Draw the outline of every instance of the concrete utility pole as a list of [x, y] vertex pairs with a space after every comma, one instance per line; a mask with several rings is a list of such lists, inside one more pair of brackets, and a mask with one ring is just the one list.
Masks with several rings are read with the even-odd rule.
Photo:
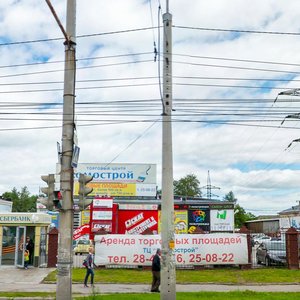
[[160, 298], [163, 300], [171, 300], [176, 299], [176, 283], [175, 260], [174, 249], [175, 245], [174, 222], [174, 206], [173, 183], [173, 164], [172, 141], [172, 67], [172, 16], [169, 12], [169, 4], [167, 0], [167, 7], [166, 12], [163, 16], [164, 29], [163, 50], [163, 114], [162, 137], [162, 193], [161, 226], [162, 250], [161, 273], [161, 294]]
[[57, 272], [57, 277], [56, 300], [72, 300], [72, 270], [73, 256], [72, 252], [73, 222], [73, 175], [74, 171], [71, 165], [74, 142], [74, 127], [75, 71], [76, 67], [75, 62], [76, 34], [76, 0], [67, 0], [66, 31], [62, 26], [49, 0], [46, 0], [56, 20], [66, 39], [65, 44], [65, 58], [63, 111], [62, 138], [61, 172], [60, 177], [60, 188], [62, 195], [62, 208], [59, 215], [60, 219], [58, 249]]

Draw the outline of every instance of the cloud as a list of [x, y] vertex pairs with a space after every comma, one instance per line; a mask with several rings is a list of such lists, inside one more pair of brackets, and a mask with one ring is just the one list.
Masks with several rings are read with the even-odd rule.
[[[242, 206], [258, 213], [280, 211], [298, 202], [297, 184], [299, 180], [299, 145], [295, 144], [286, 149], [290, 142], [298, 138], [298, 120], [288, 119], [280, 126], [286, 115], [299, 112], [298, 100], [286, 95], [273, 103], [280, 91], [298, 86], [299, 75], [298, 56], [299, 41], [297, 35], [269, 33], [297, 32], [300, 25], [298, 14], [300, 3], [288, 0], [283, 3], [278, 1], [238, 0], [227, 2], [218, 0], [204, 1], [174, 1], [169, 4], [173, 18], [173, 50], [173, 144], [174, 178], [178, 179], [193, 172], [199, 178], [202, 187], [206, 185], [208, 169], [212, 185], [221, 188], [215, 192], [221, 200], [231, 189]], [[112, 161], [119, 163], [157, 163], [158, 185], [161, 185], [162, 127], [161, 83], [163, 56], [158, 56], [154, 62], [154, 41], [158, 50], [163, 51], [163, 30], [157, 31], [157, 23], [165, 9], [160, 12], [156, 3], [138, 0], [124, 1], [77, 1], [76, 31], [78, 35], [76, 49], [77, 62], [76, 79], [76, 124], [80, 150], [80, 162], [105, 163]], [[27, 185], [31, 193], [37, 194], [43, 183], [39, 176], [55, 172], [58, 158], [56, 144], [62, 137], [62, 113], [65, 47], [63, 37], [46, 3], [35, 0], [22, 1], [6, 1], [0, 4], [0, 72], [0, 136], [1, 140], [0, 160], [3, 177], [0, 184], [0, 193]], [[66, 4], [58, 0], [51, 1], [64, 26], [66, 18]], [[8, 45], [12, 42], [47, 40], [49, 41]], [[246, 32], [222, 31], [213, 29], [238, 29]], [[265, 33], [250, 33], [251, 30]]]

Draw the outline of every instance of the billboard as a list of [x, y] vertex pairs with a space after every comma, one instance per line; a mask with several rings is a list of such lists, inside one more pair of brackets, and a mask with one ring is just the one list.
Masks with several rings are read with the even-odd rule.
[[130, 206], [129, 209], [123, 210], [120, 209], [118, 212], [118, 234], [141, 234], [150, 229], [153, 233], [157, 233], [158, 229], [158, 210], [136, 210], [136, 206], [135, 204], [134, 209], [130, 210]]
[[[211, 234], [192, 234], [194, 235], [185, 234], [175, 235], [175, 247], [174, 252], [176, 265], [223, 265], [248, 264], [248, 255], [247, 234], [221, 233], [213, 233]], [[161, 248], [161, 235], [119, 235], [100, 235], [95, 237], [95, 265], [115, 264], [124, 265], [134, 265], [151, 266], [152, 260], [157, 248]]]
[[298, 230], [300, 229], [300, 216], [281, 216], [279, 220], [279, 225], [281, 230], [286, 230], [292, 227]]
[[[175, 234], [187, 234], [188, 232], [188, 211], [186, 210], [176, 210], [178, 209], [174, 210], [174, 230]], [[161, 210], [159, 210], [158, 213], [158, 218], [159, 222], [158, 227], [158, 233], [161, 233]]]
[[187, 234], [188, 232], [188, 214], [187, 210], [175, 210], [174, 213], [174, 224], [175, 234]]
[[80, 172], [87, 175], [93, 176], [93, 181], [88, 184], [88, 186], [93, 188], [93, 192], [89, 195], [99, 196], [103, 195], [119, 197], [120, 196], [144, 196], [155, 197], [156, 195], [157, 178], [156, 173], [156, 164], [99, 164], [86, 163], [82, 164], [78, 164], [77, 168], [74, 173], [74, 194], [78, 195], [79, 184], [78, 181]]
[[209, 232], [210, 230], [210, 212], [209, 205], [191, 205], [189, 206], [188, 215], [188, 232], [190, 233], [194, 233], [197, 229], [201, 229], [205, 232]]
[[210, 204], [210, 231], [233, 231], [234, 229], [234, 205], [231, 203], [219, 203], [217, 204]]

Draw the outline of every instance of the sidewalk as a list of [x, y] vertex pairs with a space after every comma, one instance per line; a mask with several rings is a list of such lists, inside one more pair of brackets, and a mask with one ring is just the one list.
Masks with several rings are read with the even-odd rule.
[[[0, 292], [7, 292], [11, 291], [20, 292], [56, 292], [56, 284], [47, 284], [41, 283], [44, 278], [49, 273], [53, 271], [53, 268], [31, 268], [27, 270], [19, 269], [12, 267], [0, 267]], [[283, 285], [279, 284], [265, 285], [242, 285], [198, 284], [176, 284], [176, 292], [190, 292], [213, 291], [217, 291], [222, 292], [239, 290], [240, 291], [248, 290], [260, 292], [300, 292], [300, 285], [292, 284]], [[84, 288], [82, 284], [72, 284], [72, 295], [79, 294], [87, 295], [95, 293], [146, 293], [150, 291], [150, 285], [142, 284], [96, 284], [94, 288]]]

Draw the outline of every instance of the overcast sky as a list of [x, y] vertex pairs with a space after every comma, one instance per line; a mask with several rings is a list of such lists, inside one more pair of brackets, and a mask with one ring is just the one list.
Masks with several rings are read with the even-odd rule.
[[[204, 188], [208, 183], [208, 170], [211, 185], [220, 189], [211, 189], [216, 199], [221, 199], [232, 190], [240, 205], [253, 214], [273, 214], [297, 204], [300, 199], [300, 143], [289, 143], [300, 138], [299, 120], [295, 114], [299, 113], [299, 96], [282, 95], [277, 98], [279, 93], [299, 87], [300, 63], [300, 1], [292, 0], [209, 0], [169, 0], [173, 21], [173, 146], [174, 180], [190, 174], [195, 174]], [[157, 163], [158, 186], [161, 187], [162, 136], [161, 108], [162, 42], [162, 16], [166, 11], [166, 2], [154, 0], [78, 0], [76, 27], [77, 38], [76, 107], [76, 121], [81, 163]], [[0, 2], [0, 160], [1, 170], [0, 193], [27, 186], [31, 194], [38, 194], [43, 183], [39, 176], [55, 172], [57, 160], [57, 142], [61, 142], [64, 68], [64, 38], [45, 1], [35, 0], [6, 0]], [[64, 27], [66, 18], [66, 1], [51, 0]], [[159, 54], [154, 55], [154, 44]], [[207, 189], [201, 190], [205, 196]]]

